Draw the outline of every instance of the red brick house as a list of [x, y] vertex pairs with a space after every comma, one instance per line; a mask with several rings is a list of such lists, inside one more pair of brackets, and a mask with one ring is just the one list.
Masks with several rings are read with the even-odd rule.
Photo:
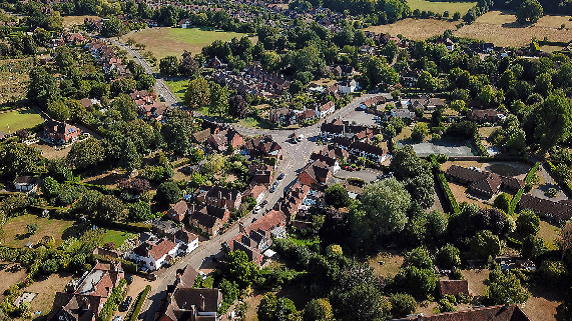
[[185, 201], [186, 200], [180, 200], [170, 208], [167, 212], [167, 217], [172, 220], [181, 224], [186, 217], [191, 214], [191, 212], [192, 206]]
[[517, 304], [507, 304], [503, 305], [491, 306], [470, 309], [461, 311], [441, 313], [427, 316], [420, 314], [416, 316], [412, 316], [401, 319], [394, 319], [394, 321], [479, 321], [483, 320], [490, 321], [530, 321], [530, 320]]
[[205, 204], [222, 208], [226, 208], [230, 211], [234, 211], [240, 207], [242, 200], [242, 194], [239, 190], [230, 189], [218, 186], [200, 186], [200, 192], [197, 197], [198, 201]]
[[44, 125], [44, 135], [49, 142], [53, 144], [65, 144], [77, 140], [81, 134], [81, 130], [76, 127], [63, 122], [53, 121], [55, 120], [48, 120]]
[[298, 176], [298, 180], [303, 184], [311, 186], [312, 184], [317, 185], [323, 185], [331, 178], [333, 174], [328, 165], [320, 160], [317, 160], [307, 165]]

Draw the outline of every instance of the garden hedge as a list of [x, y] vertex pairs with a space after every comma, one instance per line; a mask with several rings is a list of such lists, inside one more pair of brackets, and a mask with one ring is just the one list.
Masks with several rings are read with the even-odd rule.
[[151, 285], [147, 285], [145, 289], [141, 293], [137, 301], [132, 313], [129, 318], [129, 321], [135, 321], [138, 319], [138, 315], [139, 315], [142, 308], [142, 306], [147, 296], [151, 289]]

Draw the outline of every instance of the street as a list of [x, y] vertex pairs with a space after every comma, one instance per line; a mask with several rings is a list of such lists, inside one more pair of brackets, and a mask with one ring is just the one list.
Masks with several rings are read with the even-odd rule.
[[[267, 209], [273, 208], [277, 201], [284, 195], [284, 190], [296, 182], [298, 171], [307, 164], [313, 151], [319, 149], [318, 140], [322, 123], [338, 117], [344, 118], [350, 113], [356, 110], [360, 103], [378, 94], [367, 94], [353, 100], [347, 105], [313, 125], [295, 130], [273, 130], [249, 128], [233, 125], [236, 130], [244, 136], [271, 135], [276, 142], [281, 146], [284, 159], [277, 164], [276, 176], [283, 173], [285, 176], [275, 193], [267, 193], [265, 199], [268, 203], [256, 214], [250, 213], [240, 220], [246, 226], [250, 225], [253, 218], [260, 218]], [[152, 289], [144, 305], [139, 319], [147, 321], [153, 321], [155, 312], [160, 308], [160, 300], [166, 296], [167, 286], [174, 283], [177, 269], [181, 269], [190, 264], [193, 268], [198, 269], [212, 256], [218, 254], [221, 250], [221, 244], [232, 238], [238, 234], [238, 224], [223, 234], [201, 243], [197, 249], [183, 257], [170, 267], [157, 271], [158, 279], [152, 283]], [[124, 49], [134, 58], [136, 62], [142, 65], [147, 73], [152, 75], [157, 79], [155, 91], [164, 97], [166, 104], [173, 106], [181, 106], [173, 94], [158, 75], [154, 71], [147, 61], [141, 56], [139, 52], [118, 41], [109, 39], [112, 43]], [[288, 136], [293, 133], [304, 136], [303, 140], [295, 144], [289, 142]], [[197, 117], [208, 118], [201, 115]], [[215, 119], [208, 117], [209, 121]]]

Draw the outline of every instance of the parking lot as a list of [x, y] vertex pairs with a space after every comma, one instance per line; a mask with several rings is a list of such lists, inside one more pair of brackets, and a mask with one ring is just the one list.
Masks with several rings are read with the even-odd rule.
[[375, 115], [366, 112], [361, 110], [352, 110], [342, 119], [350, 122], [350, 123], [354, 121], [359, 124], [366, 125], [376, 125], [376, 121], [374, 119]]

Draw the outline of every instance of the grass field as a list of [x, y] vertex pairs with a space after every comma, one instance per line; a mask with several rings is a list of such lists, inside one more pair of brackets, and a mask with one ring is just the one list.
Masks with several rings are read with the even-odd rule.
[[451, 17], [455, 12], [459, 12], [463, 15], [471, 8], [475, 6], [478, 2], [468, 2], [454, 1], [450, 2], [440, 1], [414, 0], [408, 0], [407, 2], [412, 10], [418, 9], [421, 11], [431, 11], [435, 13], [441, 13], [441, 14], [445, 11], [449, 11]]
[[111, 242], [115, 243], [115, 247], [118, 248], [122, 245], [125, 241], [126, 240], [135, 236], [135, 234], [127, 232], [114, 230], [107, 230], [107, 231], [103, 236], [103, 240], [101, 245]]
[[0, 104], [4, 104], [18, 101], [24, 99], [26, 94], [27, 84], [29, 80], [29, 72], [32, 66], [33, 58], [27, 58], [25, 59], [6, 59], [0, 61]]
[[[567, 42], [572, 39], [572, 31], [566, 29], [560, 29], [561, 24], [569, 24], [572, 28], [572, 22], [568, 21], [568, 16], [545, 16], [540, 19], [538, 23], [532, 26], [522, 26], [516, 23], [516, 18], [513, 14], [496, 11], [491, 11], [478, 18], [473, 24], [464, 26], [453, 32], [454, 36], [472, 38], [494, 43], [496, 45], [505, 47], [510, 46], [517, 47], [524, 46], [530, 43], [533, 37], [539, 40], [543, 40], [546, 36], [550, 41]], [[546, 51], [553, 51], [558, 48], [550, 47]]]
[[186, 90], [188, 86], [189, 80], [187, 79], [183, 79], [185, 80], [179, 80], [175, 81], [171, 80], [166, 80], [164, 81], [167, 86], [175, 96], [179, 102], [183, 102], [184, 100], [184, 95]]
[[460, 22], [454, 22], [442, 20], [430, 19], [418, 19], [406, 18], [408, 19], [400, 20], [393, 24], [374, 26], [370, 27], [364, 30], [380, 33], [385, 33], [394, 36], [401, 34], [407, 38], [413, 40], [424, 40], [433, 36], [442, 35], [447, 30], [456, 30], [456, 25]]
[[99, 17], [95, 16], [81, 15], [83, 16], [64, 16], [63, 19], [63, 25], [67, 27], [67, 26], [76, 25], [82, 25], [84, 22], [85, 18], [95, 19], [99, 19]]
[[26, 109], [28, 110], [23, 110], [0, 113], [0, 131], [6, 133], [10, 132], [13, 133], [20, 129], [25, 128], [30, 128], [35, 126], [44, 122], [43, 118], [37, 113], [32, 109]]
[[[15, 217], [9, 220], [4, 226], [5, 235], [2, 244], [11, 247], [23, 247], [26, 243], [31, 242], [35, 244], [44, 236], [48, 235], [54, 237], [57, 247], [62, 241], [62, 236], [65, 234], [73, 234], [73, 229], [74, 221], [42, 218], [29, 214]], [[33, 235], [29, 235], [25, 226], [30, 223], [37, 223], [39, 227], [38, 231]]]
[[[133, 34], [126, 35], [122, 38], [124, 42], [129, 38], [133, 38], [136, 43], [146, 44], [146, 50], [150, 50], [157, 59], [173, 55], [179, 57], [185, 50], [195, 54], [199, 53], [204, 46], [209, 45], [216, 40], [228, 41], [236, 37], [240, 38], [249, 35], [241, 33], [228, 32], [217, 30], [205, 30], [198, 28], [185, 29], [179, 28], [152, 28], [139, 31]], [[252, 42], [256, 42], [257, 37], [251, 37]]]

